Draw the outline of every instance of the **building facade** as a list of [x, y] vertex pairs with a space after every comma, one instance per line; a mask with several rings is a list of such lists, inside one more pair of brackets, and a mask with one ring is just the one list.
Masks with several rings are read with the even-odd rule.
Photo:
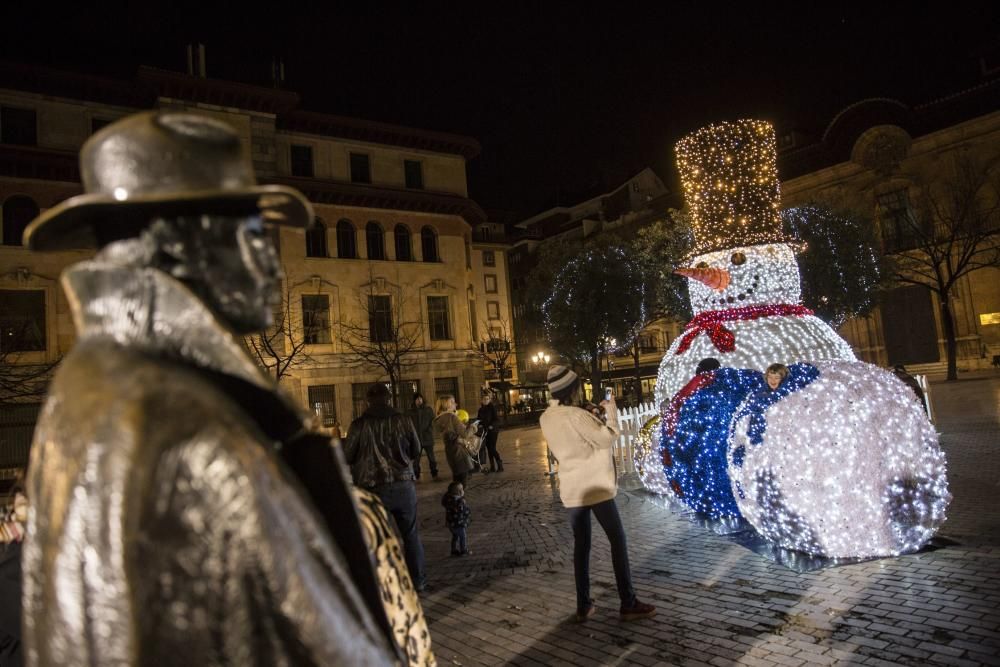
[[483, 330], [493, 318], [511, 320], [504, 245], [487, 239], [473, 241], [473, 229], [488, 229], [485, 212], [467, 196], [466, 163], [480, 152], [478, 143], [472, 138], [301, 110], [294, 92], [145, 68], [127, 82], [41, 68], [0, 64], [0, 233], [0, 328], [7, 343], [1, 363], [19, 366], [57, 362], [74, 343], [69, 307], [57, 281], [63, 269], [90, 256], [90, 252], [29, 253], [20, 243], [24, 227], [38, 212], [82, 191], [77, 163], [77, 151], [91, 134], [116, 119], [143, 109], [181, 110], [208, 115], [227, 122], [241, 134], [259, 181], [293, 186], [307, 195], [315, 209], [315, 225], [308, 230], [281, 228], [273, 230], [286, 276], [282, 309], [275, 315], [290, 327], [270, 338], [272, 352], [263, 356], [265, 362], [297, 356], [280, 377], [281, 386], [318, 414], [324, 425], [346, 424], [364, 408], [364, 389], [387, 376], [379, 366], [364, 362], [354, 350], [382, 342], [399, 329], [412, 341], [399, 366], [401, 405], [419, 390], [430, 400], [440, 394], [454, 394], [463, 407], [475, 407], [486, 379], [479, 347]]
[[[802, 144], [789, 135], [779, 156], [783, 208], [814, 202], [854, 211], [876, 224], [884, 253], [913, 253], [913, 240], [906, 231], [915, 221], [939, 219], [941, 211], [930, 210], [958, 194], [951, 179], [963, 164], [984, 172], [984, 186], [979, 193], [986, 209], [992, 208], [997, 235], [986, 245], [1000, 249], [1000, 214], [996, 214], [1000, 186], [1000, 82], [993, 78], [969, 90], [915, 107], [891, 99], [872, 99], [853, 104], [834, 117], [818, 141]], [[937, 374], [946, 371], [945, 333], [938, 295], [921, 286], [901, 286], [886, 293], [870, 317], [848, 321], [840, 331], [861, 358], [879, 365], [905, 364], [912, 371]], [[1000, 354], [1000, 268], [984, 268], [960, 278], [950, 298], [957, 336], [958, 370], [971, 370], [995, 364]], [[926, 197], [933, 190], [935, 200]]]

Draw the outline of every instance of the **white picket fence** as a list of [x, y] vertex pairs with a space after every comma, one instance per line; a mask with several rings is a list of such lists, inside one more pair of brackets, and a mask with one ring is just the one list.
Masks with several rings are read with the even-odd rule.
[[634, 460], [634, 445], [640, 429], [648, 420], [658, 413], [654, 402], [646, 402], [634, 407], [627, 407], [618, 409], [618, 420], [620, 432], [614, 447], [614, 454], [619, 476], [636, 475]]

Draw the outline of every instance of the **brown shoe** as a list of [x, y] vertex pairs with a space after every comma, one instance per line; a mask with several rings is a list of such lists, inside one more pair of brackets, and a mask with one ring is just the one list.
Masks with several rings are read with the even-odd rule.
[[595, 614], [596, 608], [592, 605], [591, 605], [583, 609], [578, 609], [574, 617], [575, 622], [582, 623]]
[[631, 607], [620, 607], [620, 618], [624, 621], [632, 621], [651, 617], [656, 614], [656, 609], [652, 604], [641, 603], [637, 598]]

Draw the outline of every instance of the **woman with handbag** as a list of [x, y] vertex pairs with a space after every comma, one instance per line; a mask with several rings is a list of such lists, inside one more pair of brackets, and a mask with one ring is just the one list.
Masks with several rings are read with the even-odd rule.
[[475, 445], [475, 424], [466, 425], [461, 422], [456, 414], [457, 406], [454, 396], [445, 395], [437, 398], [436, 409], [435, 428], [441, 433], [444, 441], [446, 458], [451, 469], [454, 481], [466, 484], [469, 472], [474, 469], [473, 455], [478, 454], [478, 449]]

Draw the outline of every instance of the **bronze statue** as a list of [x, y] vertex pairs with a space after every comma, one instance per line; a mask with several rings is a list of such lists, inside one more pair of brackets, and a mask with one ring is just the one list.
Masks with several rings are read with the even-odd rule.
[[225, 123], [192, 114], [148, 112], [129, 117], [97, 132], [81, 150], [81, 170], [86, 193], [47, 211], [28, 227], [24, 240], [34, 250], [97, 247], [96, 258], [71, 266], [62, 277], [79, 338], [56, 374], [35, 433], [28, 488], [31, 502], [24, 559], [25, 642], [28, 665], [376, 665], [404, 661], [380, 599], [380, 585], [366, 547], [350, 482], [330, 442], [305, 428], [309, 417], [281, 396], [245, 353], [239, 335], [269, 326], [282, 273], [264, 223], [305, 226], [312, 218], [309, 203], [292, 188], [256, 185], [237, 134]]

